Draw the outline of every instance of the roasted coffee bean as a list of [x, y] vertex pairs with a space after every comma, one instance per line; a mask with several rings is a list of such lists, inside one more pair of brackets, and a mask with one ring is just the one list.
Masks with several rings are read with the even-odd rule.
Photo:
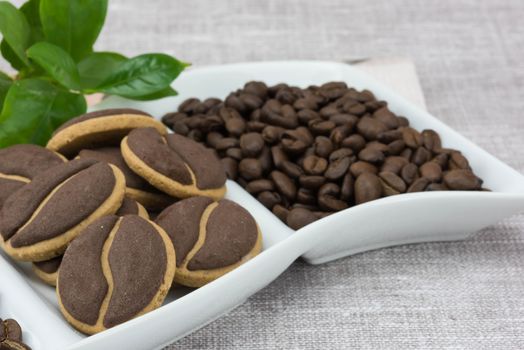
[[430, 161], [425, 163], [419, 169], [421, 176], [426, 178], [432, 182], [440, 182], [442, 178], [442, 170], [440, 166], [437, 162]]
[[470, 170], [469, 162], [468, 161], [460, 152], [454, 151], [455, 152], [451, 152], [449, 160], [449, 167], [451, 170], [456, 169], [463, 169]]
[[270, 173], [270, 177], [279, 193], [281, 194], [289, 200], [292, 201], [295, 199], [297, 190], [295, 184], [287, 175], [282, 172], [274, 170]]
[[331, 104], [322, 108], [319, 112], [322, 117], [326, 119], [329, 119], [330, 117], [340, 113], [340, 112], [336, 106], [337, 105]]
[[309, 128], [313, 134], [318, 135], [329, 135], [332, 129], [336, 127], [335, 123], [329, 120], [321, 120], [315, 119], [317, 120], [313, 120], [308, 123]]
[[402, 169], [408, 162], [405, 158], [397, 156], [390, 156], [385, 159], [385, 160], [381, 167], [381, 171], [384, 172], [391, 172], [398, 175], [401, 171]]
[[430, 180], [424, 177], [419, 177], [421, 178], [416, 179], [409, 187], [407, 190], [408, 193], [414, 192], [418, 192], [425, 191], [425, 190], [430, 183]]
[[265, 123], [258, 121], [254, 120], [256, 121], [248, 121], [246, 124], [246, 130], [250, 132], [254, 132], [258, 133], [263, 131], [263, 129], [267, 126]]
[[418, 169], [416, 165], [412, 163], [409, 163], [403, 166], [400, 174], [403, 180], [409, 185], [410, 185], [415, 181], [418, 176]]
[[218, 140], [215, 141], [215, 143], [214, 148], [219, 151], [225, 151], [230, 148], [238, 147], [239, 143], [238, 139], [227, 137], [229, 138], [222, 138]]
[[261, 165], [263, 172], [266, 173], [270, 171], [273, 167], [272, 155], [270, 149], [266, 146], [264, 146], [258, 158], [259, 161]]
[[282, 163], [283, 162], [288, 160], [288, 158], [282, 147], [278, 146], [272, 146], [271, 149], [272, 160], [276, 167], [280, 167]]
[[366, 172], [358, 176], [355, 182], [355, 200], [356, 204], [361, 204], [381, 197], [383, 192], [382, 185], [379, 177], [375, 173]]
[[340, 194], [340, 199], [345, 201], [348, 202], [352, 199], [354, 192], [354, 177], [349, 173], [347, 173], [344, 177], [342, 181], [341, 189]]
[[289, 176], [289, 177], [293, 178], [297, 178], [302, 175], [304, 174], [304, 172], [302, 168], [296, 164], [290, 161], [283, 161], [280, 166], [281, 167], [277, 167]]
[[339, 159], [346, 158], [350, 158], [353, 156], [353, 152], [351, 149], [347, 148], [339, 148], [331, 153], [329, 156], [329, 161], [332, 162], [333, 162]]
[[297, 192], [297, 196], [296, 198], [297, 202], [304, 204], [313, 205], [315, 205], [317, 201], [317, 198], [312, 190], [305, 188], [299, 188]]
[[387, 107], [384, 107], [377, 110], [373, 113], [373, 118], [381, 122], [386, 125], [389, 129], [395, 129], [399, 127], [398, 119], [397, 118]]
[[442, 153], [437, 155], [431, 160], [434, 162], [435, 162], [440, 165], [441, 169], [444, 170], [447, 168], [448, 160], [448, 155], [444, 153]]
[[388, 130], [386, 125], [380, 121], [367, 116], [362, 117], [357, 125], [357, 130], [363, 137], [369, 141], [377, 140], [379, 134]]
[[230, 135], [238, 137], [246, 130], [246, 123], [244, 119], [240, 118], [231, 118], [226, 121], [225, 122], [225, 127], [227, 131], [228, 131]]
[[350, 114], [360, 116], [364, 115], [367, 111], [367, 109], [365, 105], [360, 103], [358, 103], [351, 105], [346, 111]]
[[186, 100], [181, 104], [179, 105], [178, 110], [179, 112], [186, 113], [193, 113], [196, 106], [200, 104], [200, 100], [196, 98], [190, 98]]
[[265, 83], [261, 82], [252, 81], [245, 84], [243, 90], [244, 92], [257, 96], [262, 99], [266, 98], [268, 94], [268, 88]]
[[248, 181], [254, 180], [262, 177], [263, 171], [261, 163], [258, 159], [250, 158], [244, 158], [239, 162], [238, 169], [239, 175]]
[[380, 142], [388, 144], [392, 142], [400, 140], [402, 137], [402, 133], [400, 130], [396, 129], [394, 130], [390, 130], [380, 133], [377, 138]]
[[328, 158], [331, 153], [332, 153], [334, 149], [334, 145], [333, 144], [329, 138], [324, 136], [318, 136], [315, 138], [314, 145], [315, 153], [320, 157], [324, 158]]
[[391, 155], [399, 155], [405, 148], [405, 144], [403, 140], [396, 140], [388, 144], [388, 149], [389, 147], [388, 153]]
[[322, 176], [311, 176], [303, 175], [299, 177], [299, 182], [302, 187], [309, 189], [315, 190], [319, 188], [326, 182], [326, 178]]
[[[283, 127], [287, 129], [292, 129], [297, 128], [299, 124], [297, 115], [291, 106], [287, 105], [281, 105], [279, 101], [274, 100], [269, 100], [262, 109], [262, 117], [264, 121], [271, 125], [279, 126]], [[278, 107], [278, 111], [274, 110]], [[271, 101], [276, 101], [271, 103]]]
[[384, 101], [369, 101], [364, 103], [366, 107], [367, 111], [368, 111], [372, 113], [379, 109], [387, 106], [387, 103]]
[[425, 190], [428, 191], [445, 191], [450, 189], [445, 185], [441, 183], [430, 183], [426, 188]]
[[349, 148], [353, 150], [353, 152], [357, 153], [365, 147], [366, 143], [365, 138], [358, 134], [354, 134], [342, 140], [341, 146]]
[[225, 152], [226, 156], [234, 159], [238, 161], [240, 161], [242, 158], [242, 152], [240, 148], [230, 148]]
[[183, 122], [185, 121], [176, 121], [173, 126], [172, 128], [175, 133], [186, 136], [189, 132], [190, 131], [188, 126]]
[[398, 116], [399, 127], [408, 127], [410, 124], [408, 119], [402, 116]]
[[253, 194], [257, 194], [264, 191], [274, 191], [275, 189], [274, 185], [270, 180], [264, 179], [258, 179], [260, 180], [256, 180], [249, 182], [245, 188], [248, 193]]
[[291, 89], [287, 88], [282, 88], [276, 93], [275, 98], [281, 102], [281, 103], [286, 104], [293, 105], [296, 100], [297, 100], [297, 96], [293, 93]]
[[417, 148], [412, 156], [411, 161], [417, 165], [418, 166], [420, 166], [425, 163], [431, 159], [431, 152], [427, 150], [427, 149], [423, 147], [418, 147], [420, 148]]
[[363, 161], [358, 161], [350, 165], [350, 170], [351, 174], [355, 177], [359, 177], [361, 174], [365, 173], [369, 173], [376, 174], [378, 171], [377, 167], [367, 162]]
[[332, 181], [340, 178], [346, 174], [351, 163], [351, 159], [348, 157], [344, 157], [330, 162], [324, 174], [324, 175], [327, 179]]
[[241, 93], [238, 98], [244, 105], [246, 110], [254, 110], [260, 108], [263, 104], [264, 103], [263, 99], [255, 95], [247, 93]]
[[183, 121], [186, 117], [187, 119], [187, 114], [179, 112], [171, 112], [173, 113], [168, 113], [163, 116], [162, 118], [162, 122], [167, 126], [171, 128], [173, 128], [174, 124], [179, 121]]
[[423, 130], [421, 134], [424, 147], [429, 150], [432, 151], [442, 148], [440, 136], [433, 130], [429, 129], [425, 129], [427, 130]]
[[207, 134], [206, 139], [206, 143], [213, 148], [217, 149], [217, 144], [220, 143], [218, 142], [224, 138], [224, 136], [223, 135], [217, 132], [211, 132]]
[[360, 160], [375, 164], [379, 164], [383, 162], [385, 159], [384, 153], [370, 147], [366, 147], [358, 153], [358, 157]]
[[303, 109], [305, 110], [300, 110], [297, 114], [298, 119], [301, 124], [304, 125], [308, 125], [309, 122], [313, 120], [320, 120], [322, 119], [320, 115], [316, 112], [312, 110], [308, 109]]
[[240, 137], [240, 148], [242, 152], [245, 157], [257, 157], [263, 149], [264, 145], [264, 141], [260, 133], [251, 132], [244, 134]]
[[382, 172], [378, 174], [382, 185], [383, 193], [385, 196], [389, 196], [402, 193], [406, 191], [406, 185], [404, 181], [399, 176], [394, 173], [390, 172]]
[[365, 148], [370, 148], [368, 149], [376, 150], [381, 152], [385, 155], [387, 155], [389, 151], [389, 146], [378, 141], [372, 141], [368, 143]]
[[293, 105], [294, 108], [298, 110], [302, 110], [307, 109], [313, 110], [318, 109], [318, 105], [317, 101], [314, 98], [310, 97], [308, 98], [300, 98], [295, 101]]
[[400, 156], [405, 158], [406, 160], [410, 161], [412, 157], [413, 153], [413, 150], [410, 148], [405, 148], [400, 154]]
[[344, 139], [349, 135], [350, 131], [351, 131], [349, 127], [345, 125], [340, 125], [342, 126], [338, 126], [331, 130], [330, 134], [330, 138], [332, 142], [336, 145], [337, 145], [341, 144]]
[[304, 208], [294, 208], [287, 214], [286, 219], [286, 223], [291, 229], [298, 230], [303, 227], [317, 220], [319, 217], [309, 210]]
[[285, 222], [287, 221], [287, 217], [290, 211], [283, 206], [279, 204], [277, 204], [273, 206], [272, 211], [281, 221]]
[[422, 135], [416, 130], [410, 127], [406, 127], [402, 129], [403, 142], [404, 141], [406, 145], [406, 146], [415, 149], [419, 148], [423, 144]]
[[329, 195], [323, 195], [318, 197], [318, 204], [321, 209], [327, 211], [338, 211], [343, 210], [349, 207], [348, 203], [344, 202], [346, 201], [341, 200]]
[[202, 132], [200, 130], [194, 129], [190, 131], [189, 131], [187, 135], [187, 137], [197, 142], [202, 142], [204, 137]]
[[326, 159], [313, 155], [306, 157], [303, 162], [303, 167], [306, 174], [311, 175], [322, 175], [325, 171], [327, 168], [328, 163]]
[[329, 117], [329, 120], [338, 126], [342, 126], [343, 125], [348, 127], [350, 131], [351, 132], [358, 122], [359, 120], [356, 116], [348, 114], [336, 114]]
[[443, 179], [446, 186], [452, 190], [480, 190], [482, 185], [482, 181], [471, 171], [466, 169], [455, 169], [449, 171], [445, 173]]
[[262, 116], [262, 114], [261, 109], [257, 109], [253, 111], [252, 111], [249, 116], [249, 120], [252, 121], [256, 121], [261, 122]]
[[262, 137], [265, 142], [269, 144], [273, 144], [279, 141], [282, 135], [285, 131], [285, 128], [269, 125], [263, 129], [262, 133]]
[[271, 210], [275, 205], [280, 203], [282, 199], [279, 193], [275, 192], [266, 191], [259, 193], [257, 196], [257, 200], [258, 200], [267, 208]]

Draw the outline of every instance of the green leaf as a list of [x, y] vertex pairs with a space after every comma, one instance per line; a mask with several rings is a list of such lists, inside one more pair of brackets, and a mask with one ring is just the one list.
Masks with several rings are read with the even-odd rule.
[[86, 57], [78, 63], [78, 68], [80, 76], [80, 82], [83, 88], [94, 88], [100, 84], [113, 72], [114, 72], [119, 65], [127, 60], [127, 58], [120, 54], [112, 52], [94, 52]]
[[30, 27], [30, 45], [40, 41], [43, 41], [44, 37], [42, 25], [39, 12], [40, 0], [29, 0], [20, 7], [20, 11], [24, 14], [27, 21]]
[[6, 74], [0, 71], [0, 110], [1, 110], [6, 95], [13, 82], [11, 78]]
[[82, 95], [69, 92], [53, 85], [49, 82], [41, 79], [27, 79], [14, 82], [7, 94], [0, 117], [0, 147], [5, 147], [19, 143], [32, 143], [45, 145], [54, 130], [66, 121], [85, 112], [87, 108], [85, 100]]
[[169, 87], [152, 94], [135, 97], [131, 98], [134, 100], [145, 101], [155, 100], [164, 98], [178, 95], [178, 92], [171, 87]]
[[76, 62], [80, 60], [92, 52], [92, 48], [101, 30], [104, 23], [107, 11], [107, 0], [40, 0], [40, 16], [42, 23], [45, 36], [48, 41], [61, 47], [71, 55]]
[[119, 65], [115, 71], [103, 82], [95, 89], [108, 94], [112, 94], [130, 98], [135, 98], [156, 93], [169, 87], [172, 81], [182, 72], [185, 67], [183, 63], [170, 56], [163, 54], [145, 54], [133, 58]]
[[78, 70], [74, 61], [68, 53], [58, 46], [45, 42], [38, 42], [27, 50], [27, 56], [37, 63], [41, 67], [46, 71], [48, 75], [67, 88], [75, 90], [80, 90], [80, 80]]
[[[9, 2], [0, 1], [0, 32], [2, 33], [4, 40], [9, 46], [12, 52], [24, 65], [28, 66], [29, 63], [25, 55], [25, 51], [29, 43], [30, 35], [30, 28], [24, 15]], [[7, 49], [3, 49], [2, 53], [6, 50]]]

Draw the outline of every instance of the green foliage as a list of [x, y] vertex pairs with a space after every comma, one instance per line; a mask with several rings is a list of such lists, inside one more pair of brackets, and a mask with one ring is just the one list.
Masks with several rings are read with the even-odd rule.
[[104, 24], [108, 5], [108, 0], [29, 0], [18, 9], [6, 1], [0, 1], [0, 31], [3, 37], [0, 47], [1, 54], [18, 72], [13, 78], [0, 71], [0, 147], [21, 143], [45, 144], [56, 128], [69, 119], [86, 112], [85, 94], [100, 92], [111, 95], [117, 95], [136, 100], [152, 100], [176, 95], [176, 91], [169, 86], [187, 65], [170, 56], [163, 54], [146, 54], [131, 58], [112, 52], [93, 52], [93, 46]]

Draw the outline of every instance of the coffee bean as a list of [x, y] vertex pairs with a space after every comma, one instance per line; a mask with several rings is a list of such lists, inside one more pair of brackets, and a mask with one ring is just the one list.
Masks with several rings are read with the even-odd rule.
[[388, 144], [389, 151], [388, 152], [389, 154], [394, 155], [399, 155], [405, 148], [406, 147], [404, 141], [400, 139], [398, 140], [396, 140]]
[[381, 182], [378, 176], [373, 173], [367, 172], [358, 176], [355, 182], [355, 200], [356, 204], [361, 204], [381, 197], [383, 192]]
[[241, 101], [244, 105], [247, 111], [248, 110], [254, 110], [260, 108], [263, 104], [264, 103], [263, 99], [257, 96], [257, 95], [247, 93], [243, 93], [239, 95], [240, 102]]
[[238, 168], [239, 175], [248, 181], [254, 180], [262, 177], [263, 171], [260, 161], [258, 159], [250, 158], [245, 158], [240, 161]]
[[331, 153], [333, 152], [334, 146], [330, 139], [328, 137], [322, 136], [317, 136], [315, 139], [314, 143], [315, 153], [320, 157], [324, 158], [328, 158]]
[[195, 107], [200, 104], [200, 100], [195, 98], [190, 98], [186, 100], [183, 103], [179, 105], [178, 110], [179, 112], [186, 113], [193, 113]]
[[406, 127], [402, 129], [403, 142], [404, 141], [406, 145], [406, 146], [414, 149], [418, 148], [423, 145], [421, 144], [423, 143], [422, 136], [418, 131], [410, 127]]
[[236, 160], [239, 161], [242, 159], [242, 150], [239, 148], [233, 147], [235, 148], [230, 148], [226, 150], [226, 156], [227, 156]]
[[194, 129], [188, 132], [187, 137], [197, 142], [202, 142], [203, 140], [203, 134], [200, 130]]
[[406, 191], [406, 185], [404, 181], [399, 176], [394, 173], [390, 172], [382, 172], [378, 174], [382, 184], [383, 194], [389, 196], [402, 193]]
[[304, 125], [308, 125], [309, 122], [313, 120], [320, 120], [322, 119], [320, 115], [316, 112], [309, 109], [303, 109], [305, 110], [300, 110], [297, 114], [298, 119], [300, 123]]
[[254, 120], [256, 121], [248, 121], [246, 124], [246, 130], [250, 132], [254, 132], [258, 133], [263, 131], [263, 129], [267, 126], [265, 123], [258, 121]]
[[251, 132], [244, 134], [240, 137], [240, 148], [242, 152], [245, 157], [257, 157], [260, 153], [264, 146], [264, 141], [260, 133]]
[[238, 147], [239, 143], [238, 139], [228, 137], [226, 138], [222, 138], [216, 141], [215, 142], [215, 149], [219, 151], [224, 151], [230, 148]]
[[232, 108], [239, 112], [241, 114], [245, 114], [248, 110], [248, 109], [246, 105], [239, 97], [234, 94], [231, 94], [226, 98], [225, 103], [226, 107]]
[[285, 173], [292, 178], [297, 178], [302, 175], [303, 175], [304, 172], [302, 168], [296, 164], [290, 161], [283, 161], [280, 166], [279, 169], [283, 171]]
[[411, 161], [417, 165], [419, 166], [425, 163], [431, 159], [431, 152], [427, 150], [427, 149], [423, 147], [418, 147], [420, 148], [417, 148], [412, 156]]
[[228, 178], [232, 180], [236, 180], [238, 175], [238, 166], [237, 161], [231, 158], [227, 157], [221, 159], [221, 162], [224, 169]]
[[331, 130], [330, 134], [330, 138], [332, 142], [336, 145], [341, 144], [344, 139], [348, 136], [351, 131], [349, 127], [345, 125], [340, 125], [342, 126], [338, 126]]
[[400, 154], [400, 156], [405, 158], [406, 160], [410, 161], [412, 157], [413, 153], [413, 150], [409, 148], [405, 148]]
[[429, 184], [430, 184], [430, 180], [424, 177], [419, 177], [421, 178], [418, 178], [411, 184], [407, 190], [408, 193], [415, 192], [419, 192], [424, 191]]
[[351, 174], [355, 177], [359, 177], [361, 174], [366, 173], [370, 173], [375, 174], [379, 171], [378, 170], [375, 166], [367, 162], [363, 161], [358, 161], [350, 165], [350, 170]]
[[395, 129], [399, 127], [398, 119], [397, 118], [387, 107], [384, 107], [377, 110], [373, 113], [373, 118], [381, 122], [385, 125], [390, 129]]
[[317, 156], [312, 155], [305, 158], [303, 163], [303, 167], [306, 174], [311, 175], [322, 175], [326, 169], [328, 164], [327, 160], [323, 158], [321, 158]]
[[289, 227], [295, 230], [298, 230], [303, 227], [317, 220], [319, 217], [309, 210], [302, 208], [295, 208], [290, 211], [286, 217], [286, 222]]
[[402, 132], [400, 130], [396, 129], [394, 130], [390, 130], [380, 133], [377, 138], [380, 142], [388, 144], [393, 142], [396, 141], [401, 140], [402, 136]]
[[465, 169], [454, 169], [456, 170], [451, 170], [445, 173], [443, 178], [446, 186], [453, 190], [477, 190], [481, 189], [482, 182], [472, 171]]
[[299, 182], [302, 187], [310, 189], [315, 190], [319, 188], [326, 182], [326, 178], [322, 176], [311, 176], [303, 175], [299, 177]]
[[367, 147], [365, 148], [359, 152], [358, 157], [360, 160], [375, 164], [379, 164], [383, 162], [385, 158], [384, 154], [381, 152], [375, 149], [369, 148], [371, 147]]
[[358, 122], [359, 120], [356, 116], [348, 114], [336, 114], [329, 117], [329, 120], [338, 126], [342, 126], [343, 125], [348, 127], [351, 132]]
[[459, 152], [453, 151], [455, 152], [451, 152], [449, 160], [449, 167], [451, 170], [456, 169], [464, 169], [468, 170], [472, 169], [470, 168], [468, 160]]
[[241, 135], [246, 129], [246, 123], [244, 119], [240, 118], [231, 118], [225, 121], [225, 127], [228, 132], [232, 135], [237, 137]]
[[288, 158], [284, 151], [283, 151], [282, 147], [278, 146], [272, 146], [271, 149], [272, 160], [276, 167], [280, 167], [282, 163], [283, 162], [288, 160]]
[[270, 178], [273, 182], [279, 193], [281, 194], [289, 200], [292, 201], [295, 199], [297, 190], [295, 185], [293, 181], [285, 174], [279, 171], [274, 170], [270, 174]]
[[266, 146], [264, 146], [258, 158], [259, 161], [261, 165], [264, 174], [270, 171], [273, 167], [272, 157], [270, 149]]
[[426, 178], [432, 182], [440, 182], [442, 178], [442, 170], [439, 164], [435, 162], [431, 161], [424, 163], [419, 169], [421, 176]]
[[353, 152], [351, 149], [347, 148], [339, 148], [331, 153], [329, 156], [329, 161], [332, 162], [333, 162], [339, 159], [346, 158], [352, 158], [353, 154]]
[[425, 190], [428, 191], [445, 191], [450, 189], [445, 185], [441, 183], [430, 183], [426, 188]]
[[285, 131], [285, 128], [269, 125], [263, 129], [262, 133], [262, 137], [265, 142], [271, 144], [273, 144], [279, 141], [282, 135]]
[[188, 134], [189, 132], [189, 127], [182, 121], [176, 121], [173, 126], [173, 131], [177, 134], [184, 135], [184, 136]]
[[403, 180], [409, 185], [411, 185], [415, 180], [418, 176], [418, 169], [416, 165], [412, 163], [409, 163], [403, 166], [400, 174]]
[[322, 117], [326, 119], [330, 118], [330, 117], [340, 113], [340, 112], [336, 106], [332, 104], [329, 105], [324, 107], [319, 111], [319, 112]]
[[349, 206], [345, 201], [341, 200], [329, 195], [323, 195], [318, 197], [318, 204], [321, 209], [327, 211], [338, 211], [343, 210], [349, 207]]
[[213, 148], [217, 149], [217, 145], [220, 140], [224, 138], [223, 135], [217, 132], [211, 132], [207, 134], [206, 139], [206, 143]]
[[381, 171], [384, 172], [391, 172], [398, 175], [401, 171], [402, 169], [408, 162], [405, 158], [397, 156], [390, 156], [385, 159], [385, 160], [381, 167]]
[[279, 193], [267, 191], [266, 191], [259, 193], [257, 196], [257, 200], [261, 202], [265, 207], [271, 210], [276, 204], [280, 203], [282, 199]]
[[313, 205], [315, 205], [317, 201], [315, 194], [312, 190], [305, 188], [299, 188], [297, 192], [297, 196], [296, 198], [297, 202], [304, 204]]
[[316, 100], [315, 99], [310, 97], [311, 98], [300, 98], [295, 101], [293, 105], [294, 108], [298, 110], [310, 109], [316, 109], [318, 108], [318, 104]]
[[289, 88], [282, 88], [276, 93], [275, 98], [284, 104], [288, 104], [293, 105], [297, 98]]
[[428, 129], [422, 131], [421, 135], [422, 135], [423, 144], [425, 148], [431, 151], [433, 151], [442, 147], [440, 137], [434, 130]]
[[353, 150], [353, 152], [357, 153], [365, 147], [366, 143], [365, 139], [360, 135], [358, 134], [354, 134], [342, 140], [341, 146], [349, 148]]
[[360, 134], [365, 138], [370, 141], [377, 139], [379, 134], [383, 132], [388, 130], [387, 126], [379, 120], [374, 119], [370, 117], [366, 116], [362, 117], [357, 125], [357, 129]]
[[285, 222], [287, 221], [287, 217], [290, 211], [283, 206], [279, 204], [277, 204], [273, 206], [272, 211], [281, 221]]
[[440, 165], [441, 169], [445, 170], [447, 168], [448, 160], [448, 155], [444, 153], [443, 153], [435, 156], [432, 160], [434, 162], [435, 162]]
[[410, 124], [408, 119], [402, 116], [398, 116], [399, 127], [408, 127]]
[[349, 157], [344, 157], [330, 162], [324, 174], [324, 175], [327, 179], [332, 181], [340, 178], [346, 174], [351, 163], [351, 161]]
[[354, 177], [349, 173], [347, 173], [344, 177], [342, 181], [341, 191], [340, 192], [340, 199], [345, 201], [348, 202], [352, 199], [354, 192]]
[[176, 112], [171, 112], [173, 113], [168, 113], [163, 116], [162, 118], [162, 122], [167, 126], [171, 128], [173, 128], [176, 122], [183, 121], [186, 117], [187, 119], [187, 115], [186, 113]]
[[248, 193], [253, 194], [257, 194], [264, 191], [274, 191], [275, 188], [273, 184], [270, 180], [264, 179], [258, 179], [260, 180], [256, 180], [249, 182], [245, 188]]
[[265, 83], [252, 81], [253, 82], [249, 82], [244, 85], [243, 91], [250, 94], [255, 95], [262, 99], [266, 98], [268, 94], [268, 89]]
[[316, 119], [311, 121], [308, 124], [310, 130], [316, 135], [329, 135], [332, 129], [336, 126], [335, 123], [329, 120], [320, 120]]

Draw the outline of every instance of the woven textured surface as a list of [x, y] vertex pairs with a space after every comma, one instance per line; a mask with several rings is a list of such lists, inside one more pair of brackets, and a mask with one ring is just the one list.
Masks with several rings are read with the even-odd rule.
[[[169, 1], [111, 0], [109, 18], [97, 48], [117, 50], [132, 55], [148, 51], [166, 51], [196, 65], [272, 59], [321, 59], [342, 61], [353, 58], [392, 55], [410, 56], [415, 62], [429, 111], [488, 151], [524, 173], [524, 117], [522, 111], [524, 97], [524, 2], [519, 0], [363, 1], [331, 0], [303, 0]], [[386, 249], [362, 254], [320, 266], [310, 266], [299, 260], [278, 279], [243, 305], [217, 321], [173, 344], [169, 349], [463, 349], [524, 349], [524, 215], [519, 215], [484, 230], [473, 239], [464, 242], [423, 244]]]

